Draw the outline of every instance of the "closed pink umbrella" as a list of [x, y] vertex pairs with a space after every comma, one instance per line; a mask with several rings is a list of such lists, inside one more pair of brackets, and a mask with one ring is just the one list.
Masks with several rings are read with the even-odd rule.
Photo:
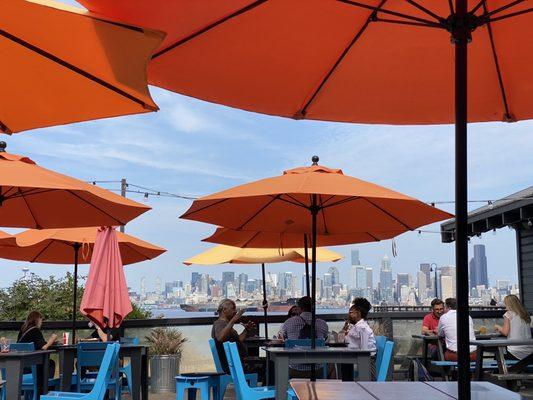
[[131, 302], [129, 296], [119, 247], [115, 229], [111, 227], [103, 227], [98, 229], [86, 285], [80, 308], [81, 313], [103, 329], [106, 327], [111, 328], [118, 328], [124, 319], [132, 310]]

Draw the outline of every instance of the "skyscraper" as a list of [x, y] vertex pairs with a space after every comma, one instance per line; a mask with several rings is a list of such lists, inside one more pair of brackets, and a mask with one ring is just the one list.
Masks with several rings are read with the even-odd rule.
[[367, 289], [373, 290], [373, 269], [370, 267], [366, 267], [366, 283]]
[[351, 265], [360, 265], [359, 250], [351, 250]]
[[434, 285], [432, 285], [431, 274], [431, 264], [429, 263], [420, 263], [420, 271], [424, 273], [426, 277], [426, 282], [425, 286], [426, 288], [430, 288]]
[[336, 266], [332, 266], [328, 269], [328, 273], [330, 273], [332, 277], [332, 285], [336, 284], [340, 284], [340, 276], [339, 271]]
[[418, 296], [421, 301], [425, 300], [427, 297], [427, 281], [425, 272], [421, 270], [417, 272], [417, 280]]
[[381, 264], [380, 275], [380, 283], [379, 281], [380, 289], [380, 296], [382, 300], [387, 301], [392, 300], [393, 296], [392, 291], [393, 293], [393, 284], [391, 264], [390, 260], [386, 254], [382, 260]]
[[230, 282], [233, 286], [234, 285], [235, 277], [235, 272], [225, 271], [223, 272], [222, 273], [222, 279], [221, 283], [223, 294], [224, 296], [228, 296], [227, 291], [227, 286]]
[[455, 266], [443, 266], [439, 268], [440, 272], [440, 287], [439, 294], [443, 300], [449, 297], [455, 297], [456, 289], [456, 283]]
[[489, 287], [487, 265], [487, 258], [485, 254], [485, 246], [482, 244], [474, 245], [474, 257], [470, 261], [470, 289], [478, 286], [483, 285], [487, 288]]
[[[410, 285], [410, 275], [407, 273], [397, 273], [396, 284], [396, 292], [398, 300], [402, 300], [402, 287], [408, 288], [403, 292], [408, 293], [408, 289]], [[403, 298], [405, 301], [406, 297], [404, 294]]]
[[356, 269], [356, 289], [360, 289], [363, 290], [367, 288], [367, 276], [366, 267], [360, 265], [355, 267]]

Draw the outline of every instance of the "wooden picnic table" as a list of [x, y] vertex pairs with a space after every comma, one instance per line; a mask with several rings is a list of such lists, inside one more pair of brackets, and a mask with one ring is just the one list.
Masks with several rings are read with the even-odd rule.
[[313, 364], [317, 363], [348, 364], [357, 364], [358, 370], [358, 380], [365, 381], [363, 380], [371, 381], [370, 362], [370, 351], [358, 350], [347, 348], [321, 347], [313, 349], [309, 347], [295, 347], [293, 348], [267, 348], [266, 350], [269, 358], [274, 362], [275, 368], [275, 376], [276, 400], [286, 400], [289, 378], [289, 364]]
[[512, 367], [511, 374], [505, 361], [505, 351], [508, 346], [519, 346], [523, 345], [528, 346], [533, 346], [533, 339], [523, 340], [495, 339], [490, 340], [478, 340], [470, 341], [470, 345], [477, 346], [476, 371], [476, 379], [480, 381], [483, 380], [483, 361], [484, 353], [493, 353], [498, 365], [499, 379], [507, 379], [516, 380], [527, 377], [528, 378], [533, 378], [532, 376], [521, 374], [522, 370], [533, 361], [533, 354], [520, 361]]
[[[299, 400], [350, 400], [354, 399], [363, 400], [406, 400], [443, 400], [458, 399], [457, 382], [341, 382], [337, 380], [321, 380], [314, 382], [299, 379], [290, 381], [291, 386], [295, 392]], [[487, 382], [471, 382], [471, 400], [485, 400], [489, 398], [493, 400], [519, 400], [523, 398], [521, 395]]]
[[6, 374], [5, 391], [6, 389], [6, 398], [10, 400], [15, 399], [20, 399], [21, 394], [23, 371], [25, 367], [30, 367], [37, 364], [37, 381], [39, 394], [46, 394], [48, 391], [49, 369], [49, 355], [55, 351], [49, 350], [19, 351], [12, 350], [5, 353], [0, 353], [0, 368], [5, 368]]

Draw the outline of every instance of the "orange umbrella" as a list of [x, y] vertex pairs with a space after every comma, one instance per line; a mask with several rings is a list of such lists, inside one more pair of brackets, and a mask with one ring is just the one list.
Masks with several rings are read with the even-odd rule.
[[46, 228], [63, 228], [102, 225], [123, 225], [151, 208], [96, 186], [41, 167], [29, 158], [5, 152], [6, 142], [0, 142], [0, 225], [7, 227]]
[[[299, 247], [303, 246], [304, 240], [302, 234], [292, 233], [277, 233], [273, 232], [233, 230], [228, 228], [218, 227], [212, 235], [202, 241], [213, 243], [244, 248], [269, 248], [286, 249]], [[389, 231], [387, 232], [375, 232], [371, 233], [363, 232], [356, 232], [347, 234], [325, 235], [317, 235], [317, 247], [333, 246], [378, 241], [390, 239], [397, 236], [404, 231]]]
[[[0, 230], [0, 258], [22, 261], [56, 264], [74, 264], [74, 271], [73, 310], [77, 308], [77, 294], [78, 264], [85, 264], [90, 263], [98, 231], [98, 227], [88, 227], [84, 228], [48, 229], [39, 230], [31, 229], [11, 237], [16, 246], [1, 246], [5, 243]], [[116, 232], [122, 263], [124, 265], [152, 259], [162, 254], [167, 250], [124, 233]], [[76, 313], [73, 311], [73, 323], [72, 328], [73, 342], [75, 342], [76, 332], [75, 327]]]
[[[312, 167], [297, 168], [285, 171], [283, 175], [264, 179], [239, 186], [197, 199], [180, 218], [210, 223], [238, 230], [261, 231], [292, 234], [309, 235], [311, 239], [312, 276], [316, 277], [316, 252], [318, 235], [330, 236], [358, 233], [363, 234], [384, 233], [394, 231], [398, 234], [431, 223], [450, 218], [450, 214], [410, 197], [383, 187], [344, 175], [340, 169], [333, 169], [318, 165], [319, 158], [314, 155]], [[311, 293], [313, 297], [312, 320], [311, 326], [314, 332], [315, 324], [315, 310], [316, 280], [312, 279]], [[315, 335], [312, 333], [312, 346], [315, 347]]]
[[[533, 30], [533, 8], [526, 0], [450, 0], [446, 1], [416, 0], [393, 1], [381, 0], [246, 0], [227, 2], [208, 0], [191, 2], [184, 0], [149, 2], [141, 0], [79, 0], [90, 9], [120, 20], [141, 23], [149, 20], [152, 27], [168, 27], [168, 38], [154, 55], [149, 70], [150, 81], [159, 86], [194, 97], [243, 109], [298, 119], [304, 118], [335, 121], [395, 124], [416, 124], [455, 123], [456, 197], [456, 261], [458, 312], [459, 398], [463, 400], [470, 399], [469, 374], [467, 200], [467, 121], [514, 121], [533, 118], [532, 98], [533, 42], [529, 39]], [[467, 95], [468, 89], [476, 94], [470, 100]]]
[[47, 0], [24, 1], [20, 0], [3, 0], [0, 5], [0, 51], [4, 60], [0, 66], [0, 74], [2, 78], [2, 100], [0, 104], [0, 131], [9, 134], [29, 129], [116, 116], [154, 111], [158, 109], [151, 97], [147, 87], [146, 66], [153, 51], [162, 41], [164, 34], [156, 31], [110, 22], [77, 8]]
[[16, 241], [15, 237], [5, 232], [0, 230], [0, 251], [5, 246], [16, 246]]

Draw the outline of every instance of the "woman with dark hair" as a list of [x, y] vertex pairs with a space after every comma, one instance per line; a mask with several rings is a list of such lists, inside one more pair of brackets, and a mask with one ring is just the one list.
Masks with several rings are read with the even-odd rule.
[[298, 316], [301, 314], [301, 310], [299, 306], [297, 305], [293, 305], [288, 311], [288, 315], [287, 313], [288, 318], [295, 317], [293, 316]]
[[52, 334], [48, 341], [45, 341], [44, 337], [41, 330], [42, 325], [43, 321], [43, 315], [38, 311], [31, 311], [28, 315], [25, 322], [22, 326], [18, 334], [17, 343], [34, 343], [34, 345], [36, 350], [45, 350], [55, 343], [57, 336], [56, 334]]
[[345, 342], [347, 343], [349, 348], [361, 350], [370, 350], [374, 356], [376, 350], [376, 343], [373, 331], [365, 320], [370, 310], [371, 305], [366, 298], [355, 298], [349, 311], [348, 320], [344, 328], [345, 334]]
[[[17, 339], [17, 343], [33, 343], [36, 350], [46, 350], [55, 343], [57, 336], [55, 333], [51, 335], [48, 341], [45, 341], [41, 328], [43, 321], [43, 315], [38, 311], [31, 311], [28, 315], [25, 322], [20, 329]], [[50, 376], [54, 376], [55, 372], [55, 364], [53, 360], [49, 360], [49, 372]], [[25, 368], [25, 373], [29, 373], [31, 371], [29, 368]]]

